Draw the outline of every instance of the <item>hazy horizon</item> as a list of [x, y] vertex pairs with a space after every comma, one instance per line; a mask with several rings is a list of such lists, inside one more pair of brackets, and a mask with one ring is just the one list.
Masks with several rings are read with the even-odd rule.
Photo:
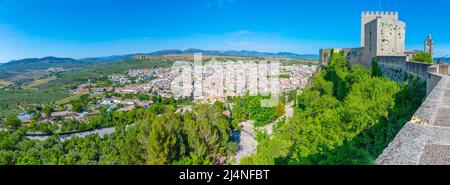
[[[165, 49], [150, 51], [144, 52], [128, 53], [116, 54], [103, 56], [94, 56], [80, 57], [60, 56], [56, 56], [50, 55], [48, 56], [34, 57], [20, 58], [14, 59], [7, 61], [0, 61], [0, 65], [2, 63], [6, 63], [14, 61], [22, 60], [23, 59], [38, 58], [38, 59], [50, 57], [63, 58], [69, 58], [79, 60], [91, 58], [111, 57], [114, 56], [121, 56], [133, 54], [144, 54], [156, 52], [161, 51], [177, 50], [184, 51], [190, 49], [197, 49], [207, 51], [221, 51], [225, 52], [230, 51], [238, 51], [236, 52], [246, 51], [264, 53], [268, 53], [275, 54], [287, 51], [279, 51], [275, 52], [267, 51], [245, 50], [218, 50], [212, 49], [192, 48], [185, 48], [183, 49]], [[288, 52], [289, 53], [300, 55], [315, 55], [319, 56], [319, 54], [310, 53], [306, 53], [302, 54], [293, 52]]]

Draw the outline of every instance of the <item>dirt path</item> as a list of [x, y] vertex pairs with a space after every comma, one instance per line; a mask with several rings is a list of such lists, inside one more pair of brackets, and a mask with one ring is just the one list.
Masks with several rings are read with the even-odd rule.
[[294, 112], [293, 108], [294, 102], [292, 101], [285, 105], [285, 114], [273, 122], [263, 127], [257, 128], [261, 131], [265, 131], [268, 135], [271, 135], [273, 131], [273, 127], [279, 123], [283, 118], [289, 118], [293, 116]]
[[256, 151], [257, 145], [258, 143], [256, 139], [256, 134], [253, 128], [254, 128], [254, 121], [248, 120], [240, 123], [239, 126], [242, 130], [234, 133], [233, 136], [236, 140], [239, 146], [239, 150], [235, 155], [235, 162], [232, 164], [236, 165], [239, 164], [241, 159], [246, 156], [248, 156], [255, 153]]
[[[257, 148], [258, 143], [256, 139], [256, 134], [254, 128], [254, 121], [250, 120], [247, 120], [239, 123], [240, 131], [233, 133], [233, 137], [239, 146], [239, 151], [235, 155], [235, 160], [234, 165], [240, 164], [240, 160], [244, 157], [249, 156], [255, 153]], [[285, 114], [270, 124], [263, 127], [257, 128], [261, 131], [265, 131], [269, 136], [273, 131], [273, 127], [280, 121], [284, 118], [288, 118], [292, 117], [294, 112], [293, 107], [294, 103], [293, 101], [286, 104], [285, 110], [286, 110]]]

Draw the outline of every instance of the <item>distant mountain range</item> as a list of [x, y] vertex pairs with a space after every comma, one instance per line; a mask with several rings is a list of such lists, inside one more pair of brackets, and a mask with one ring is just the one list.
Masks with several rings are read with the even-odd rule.
[[[14, 60], [7, 63], [0, 63], [0, 72], [20, 72], [30, 70], [45, 70], [51, 68], [61, 68], [68, 69], [80, 67], [90, 64], [97, 63], [113, 62], [131, 59], [134, 55], [140, 55], [157, 56], [175, 54], [187, 54], [202, 53], [205, 55], [228, 56], [258, 57], [283, 58], [301, 59], [310, 60], [319, 60], [319, 55], [309, 54], [304, 55], [288, 52], [283, 52], [273, 53], [242, 50], [238, 51], [234, 50], [225, 51], [215, 50], [206, 50], [191, 48], [192, 49], [180, 50], [163, 50], [147, 53], [143, 53], [120, 55], [116, 55], [104, 57], [96, 57], [79, 59], [51, 57], [37, 58], [30, 58], [18, 60]], [[441, 61], [450, 64], [450, 58], [442, 58]], [[437, 57], [435, 61], [439, 60]]]
[[61, 68], [68, 69], [72, 68], [81, 67], [88, 64], [106, 62], [110, 62], [126, 60], [130, 59], [136, 55], [140, 55], [157, 56], [175, 54], [187, 54], [202, 53], [206, 55], [229, 56], [259, 57], [291, 58], [294, 59], [318, 60], [319, 56], [310, 54], [308, 55], [303, 55], [287, 52], [280, 52], [276, 53], [262, 52], [242, 50], [243, 51], [236, 51], [232, 50], [228, 51], [211, 50], [191, 49], [184, 50], [164, 50], [148, 53], [129, 54], [123, 55], [118, 55], [103, 57], [99, 57], [85, 58], [77, 60], [70, 58], [47, 57], [41, 58], [30, 58], [18, 60], [14, 60], [7, 63], [0, 64], [0, 71], [13, 71], [18, 72], [30, 70], [45, 70], [49, 68]]
[[25, 71], [29, 69], [34, 70], [45, 70], [49, 68], [71, 68], [78, 67], [82, 66], [86, 64], [85, 62], [70, 58], [47, 57], [46, 57], [42, 58], [30, 58], [18, 60], [14, 60], [10, 62], [2, 64], [0, 64], [0, 71], [14, 71], [16, 72]]
[[188, 54], [201, 53], [205, 55], [228, 56], [233, 56], [256, 57], [265, 57], [286, 58], [299, 59], [314, 60], [318, 60], [319, 56], [317, 55], [310, 54], [304, 55], [294, 53], [286, 52], [271, 53], [269, 52], [262, 52], [243, 50], [238, 51], [236, 50], [220, 51], [222, 50], [204, 50], [193, 48], [189, 49], [183, 50], [163, 50], [150, 53], [144, 53], [139, 55], [146, 55], [155, 56], [173, 54]]
[[147, 53], [141, 53], [122, 55], [117, 55], [105, 57], [90, 58], [80, 59], [83, 61], [111, 61], [124, 60], [129, 59], [136, 55], [159, 56], [163, 55], [182, 54], [188, 54], [201, 53], [205, 55], [224, 56], [233, 56], [256, 57], [265, 57], [288, 58], [297, 59], [314, 60], [318, 60], [320, 56], [316, 55], [310, 54], [303, 55], [294, 53], [286, 52], [280, 52], [276, 53], [264, 52], [253, 51], [243, 50], [238, 51], [234, 50], [223, 51], [219, 50], [206, 50], [191, 48], [192, 49], [180, 50], [175, 49], [169, 50], [163, 50]]

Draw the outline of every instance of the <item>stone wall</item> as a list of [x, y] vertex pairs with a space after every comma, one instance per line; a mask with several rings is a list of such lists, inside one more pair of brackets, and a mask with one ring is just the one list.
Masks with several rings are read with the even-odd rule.
[[427, 79], [426, 87], [427, 89], [427, 95], [429, 95], [433, 90], [436, 86], [441, 80], [443, 77], [443, 75], [434, 73], [428, 73], [427, 76], [428, 76]]
[[378, 56], [377, 59], [378, 65], [382, 72], [383, 76], [388, 78], [399, 83], [401, 83], [405, 81], [408, 81], [414, 77], [411, 74], [410, 75], [406, 69], [406, 65], [405, 60], [406, 62], [406, 57], [402, 56]]
[[[377, 62], [384, 76], [394, 81], [401, 83], [406, 81], [409, 82], [415, 77], [417, 77], [425, 81], [427, 81], [429, 77], [429, 72], [437, 71], [437, 68], [433, 65], [428, 63], [414, 62], [406, 62], [406, 56], [376, 56]], [[331, 49], [321, 49], [320, 51], [321, 63], [329, 63], [331, 56], [331, 50], [338, 54], [340, 51], [344, 51], [344, 54], [348, 61], [351, 66], [356, 64], [360, 64], [366, 67], [370, 67], [370, 63], [364, 61], [369, 61], [365, 57], [363, 52], [363, 48], [333, 48]], [[448, 66], [441, 66], [439, 69], [440, 72], [448, 72]], [[430, 89], [426, 92], [429, 93]]]
[[428, 71], [432, 73], [437, 73], [441, 74], [450, 75], [449, 70], [450, 72], [450, 66], [446, 64], [435, 64], [437, 65], [433, 65], [429, 67]]
[[351, 67], [352, 66], [358, 64], [368, 67], [368, 66], [371, 65], [364, 61], [368, 61], [366, 59], [367, 56], [364, 55], [364, 48], [349, 48], [351, 49], [344, 50], [345, 52], [346, 50], [345, 55]]
[[450, 102], [450, 76], [442, 74], [434, 73], [435, 72], [443, 72], [448, 71], [448, 66], [443, 66], [444, 70], [438, 69], [442, 66], [425, 63], [401, 61], [406, 57], [377, 57], [379, 66], [382, 70], [384, 75], [396, 81], [402, 82], [402, 78], [408, 78], [414, 76], [426, 81], [427, 95], [426, 99], [416, 112], [413, 117], [400, 131], [394, 139], [377, 159], [375, 164], [386, 165], [405, 165], [450, 164], [450, 132]]
[[434, 73], [428, 73], [427, 87], [428, 95], [421, 107], [417, 110], [411, 121], [406, 124], [399, 132], [394, 139], [377, 159], [375, 164], [384, 165], [450, 165], [450, 115], [448, 114], [450, 111], [450, 76]]
[[[438, 164], [445, 164], [450, 165], [450, 131], [450, 95], [450, 76], [436, 73], [435, 72], [448, 73], [448, 66], [434, 65], [426, 63], [412, 62], [406, 62], [406, 56], [377, 56], [376, 58], [379, 66], [384, 76], [400, 83], [410, 81], [416, 77], [426, 82], [427, 96], [423, 104], [416, 112], [413, 117], [400, 131], [394, 139], [377, 159], [375, 164], [384, 165], [403, 165]], [[361, 49], [340, 49], [334, 48], [335, 52], [343, 51], [349, 60], [357, 60], [361, 55]], [[323, 63], [327, 63], [332, 49], [321, 50], [321, 56], [328, 56], [326, 57], [321, 57]], [[356, 62], [350, 62], [352, 65]]]
[[321, 49], [320, 52], [320, 62], [323, 63], [329, 63], [331, 59], [331, 52], [334, 51], [334, 53], [338, 53], [341, 51], [343, 51], [346, 58], [351, 66], [357, 64], [359, 64], [367, 67], [367, 63], [363, 62], [366, 61], [365, 58], [363, 48], [329, 48], [327, 49]]
[[[350, 65], [360, 64], [366, 67], [370, 68], [372, 59], [376, 58], [379, 66], [384, 76], [400, 83], [411, 81], [415, 78], [425, 81], [427, 86], [427, 97], [425, 101], [417, 111], [412, 120], [406, 124], [376, 161], [377, 164], [450, 164], [450, 76], [439, 74], [436, 73], [449, 74], [449, 67], [432, 66], [432, 64], [413, 62], [409, 62], [409, 58], [418, 51], [405, 51], [406, 24], [398, 19], [398, 13], [388, 12], [363, 12], [361, 16], [361, 48], [334, 49], [335, 52], [343, 51]], [[320, 49], [321, 63], [329, 63], [332, 49]]]
[[377, 59], [378, 63], [388, 64], [395, 65], [399, 65], [403, 66], [405, 61], [406, 61], [406, 56], [378, 56]]
[[331, 49], [320, 49], [319, 54], [320, 59], [319, 57], [319, 59], [320, 63], [325, 64], [325, 63], [329, 63], [329, 62], [331, 59], [331, 51], [334, 49], [329, 48]]
[[423, 79], [427, 79], [429, 78], [428, 69], [432, 64], [427, 63], [415, 62], [405, 62], [406, 71], [411, 74], [415, 76], [419, 77]]
[[406, 81], [409, 82], [415, 77], [417, 77], [422, 80], [426, 81], [427, 87], [427, 95], [431, 92], [434, 83], [430, 76], [429, 69], [432, 64], [427, 63], [413, 62], [407, 62], [405, 56], [378, 56], [377, 59], [378, 64], [384, 76], [394, 81], [401, 83]]

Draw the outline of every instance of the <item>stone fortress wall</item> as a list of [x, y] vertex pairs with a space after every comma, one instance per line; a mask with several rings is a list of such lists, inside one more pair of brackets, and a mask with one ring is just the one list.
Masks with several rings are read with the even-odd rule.
[[[450, 85], [449, 66], [441, 64], [429, 64], [410, 61], [411, 57], [418, 51], [405, 50], [405, 42], [406, 24], [398, 20], [398, 13], [375, 12], [363, 12], [361, 15], [362, 20], [361, 29], [361, 48], [344, 48], [320, 49], [320, 56], [321, 64], [330, 62], [331, 51], [337, 52], [343, 51], [350, 65], [360, 64], [366, 67], [370, 67], [372, 59], [376, 59], [379, 66], [384, 76], [401, 83], [405, 81], [409, 81], [416, 77], [426, 82], [427, 96], [421, 107], [417, 110], [413, 117], [400, 131], [394, 139], [377, 159], [376, 164], [384, 165], [387, 164], [392, 165], [443, 164], [450, 165], [450, 114]], [[430, 34], [425, 43], [425, 52], [433, 53], [433, 42]]]
[[428, 73], [427, 82], [427, 97], [411, 119], [401, 130], [378, 158], [375, 164], [382, 165], [450, 165], [450, 115], [448, 114], [450, 111], [450, 76], [437, 73]]
[[366, 61], [365, 63], [365, 59], [368, 57], [364, 55], [364, 48], [327, 48], [325, 49], [321, 49], [319, 53], [320, 53], [320, 57], [319, 60], [323, 63], [327, 63], [330, 61], [331, 57], [331, 52], [333, 51], [336, 53], [340, 53], [338, 52], [343, 51], [344, 55], [347, 59], [350, 65], [360, 64], [360, 65], [368, 67]]
[[434, 66], [433, 64], [417, 62], [410, 62], [406, 61], [406, 56], [379, 56], [375, 58], [377, 58], [377, 62], [382, 72], [383, 76], [397, 82], [402, 83], [406, 81], [412, 81], [413, 77], [417, 77], [421, 80], [426, 82], [427, 88], [427, 94], [429, 94], [433, 88], [436, 83], [432, 81], [436, 78], [429, 78], [433, 75], [430, 74], [430, 68]]
[[378, 56], [406, 56], [405, 44], [406, 24], [403, 22], [398, 20], [398, 12], [362, 12], [361, 17], [361, 48], [337, 48], [321, 49], [320, 51], [321, 61], [325, 63], [329, 62], [331, 49], [337, 52], [343, 50], [346, 57], [351, 65], [358, 64], [366, 67], [370, 67], [372, 59]]

